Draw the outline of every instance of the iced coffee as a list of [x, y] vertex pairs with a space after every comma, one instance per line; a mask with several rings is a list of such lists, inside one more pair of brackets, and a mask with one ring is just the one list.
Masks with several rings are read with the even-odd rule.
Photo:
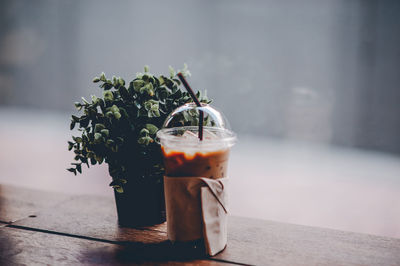
[[[182, 138], [182, 142], [192, 141], [191, 145], [197, 144], [197, 147], [188, 148], [181, 145], [162, 146], [162, 151], [164, 159], [165, 173], [167, 176], [174, 177], [205, 177], [213, 179], [223, 178], [227, 176], [227, 170], [229, 155], [229, 151], [230, 147], [222, 140], [218, 143], [219, 138], [217, 135], [206, 129], [204, 142], [207, 144], [203, 145], [198, 141], [197, 136], [192, 131], [188, 130], [181, 136], [176, 136]], [[214, 141], [214, 145], [207, 145], [210, 141]]]
[[[235, 134], [230, 130], [226, 120], [222, 114], [209, 105], [199, 107], [187, 104], [178, 108], [168, 116], [162, 129], [157, 132], [157, 136], [161, 145], [165, 168], [164, 185], [167, 215], [167, 230], [168, 238], [175, 243], [184, 243], [197, 246], [200, 242], [206, 249], [207, 254], [213, 255], [222, 250], [227, 242], [227, 228], [226, 224], [227, 210], [226, 199], [228, 179], [228, 162], [230, 151], [236, 140]], [[203, 111], [204, 124], [201, 128], [198, 123], [200, 117], [199, 112]]]

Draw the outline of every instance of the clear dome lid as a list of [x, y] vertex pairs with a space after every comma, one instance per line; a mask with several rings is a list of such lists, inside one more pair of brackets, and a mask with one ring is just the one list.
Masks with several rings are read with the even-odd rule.
[[[164, 148], [193, 149], [209, 150], [218, 149], [222, 147], [230, 147], [236, 142], [236, 135], [231, 130], [229, 123], [223, 113], [210, 105], [206, 104], [202, 104], [201, 106], [196, 106], [195, 103], [188, 103], [177, 108], [167, 117], [161, 130], [157, 131], [157, 136], [159, 139], [161, 144]], [[199, 131], [201, 122], [202, 120], [202, 135]]]

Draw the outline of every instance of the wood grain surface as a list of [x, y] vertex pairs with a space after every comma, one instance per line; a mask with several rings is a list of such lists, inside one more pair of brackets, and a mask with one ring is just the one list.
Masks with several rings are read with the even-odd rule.
[[335, 230], [282, 223], [238, 217], [231, 217], [228, 226], [228, 245], [225, 251], [214, 257], [244, 263], [259, 265], [400, 265], [400, 239], [376, 236]]
[[134, 265], [146, 263], [152, 265], [219, 265], [222, 263], [208, 260], [179, 260], [169, 261], [168, 259], [158, 260], [156, 256], [152, 257], [146, 256], [142, 254], [137, 254], [140, 250], [124, 246], [113, 244], [70, 237], [66, 237], [58, 235], [19, 229], [2, 227], [0, 230], [0, 265]]
[[[237, 217], [230, 217], [228, 225], [228, 247], [212, 259], [235, 263], [258, 265], [377, 265], [400, 265], [400, 239], [389, 238], [334, 230]], [[142, 254], [146, 259], [175, 260], [187, 258], [196, 259], [202, 258], [200, 250], [189, 246], [173, 246], [167, 239], [166, 228], [165, 224], [144, 228], [122, 228], [118, 226], [114, 200], [110, 198], [95, 196], [77, 196], [69, 200], [62, 202], [54, 208], [49, 208], [37, 213], [36, 217], [23, 219], [13, 223], [13, 226], [24, 228], [32, 228], [52, 232], [58, 232], [71, 237], [84, 237], [88, 239], [118, 244], [132, 250], [131, 254]]]
[[37, 213], [33, 218], [29, 217], [12, 224], [23, 226], [64, 233], [117, 242], [123, 242], [125, 241], [147, 243], [160, 243], [167, 240], [165, 224], [152, 227], [145, 227], [136, 229], [120, 227], [118, 224], [115, 203], [113, 198], [97, 196], [76, 196], [69, 200], [62, 202], [55, 208], [50, 208]]
[[[20, 214], [26, 217], [4, 227], [0, 227], [0, 240], [4, 249], [0, 254], [5, 259], [9, 259], [9, 254], [4, 247], [4, 243], [16, 241], [21, 246], [18, 250], [28, 257], [43, 252], [53, 252], [56, 260], [64, 248], [69, 249], [70, 262], [89, 264], [97, 264], [96, 260], [110, 262], [118, 264], [124, 262], [132, 263], [151, 262], [179, 263], [183, 261], [202, 264], [207, 263], [227, 263], [261, 265], [400, 265], [400, 239], [376, 236], [312, 227], [237, 217], [229, 217], [228, 228], [228, 245], [226, 249], [212, 258], [205, 258], [201, 245], [172, 244], [167, 240], [166, 223], [157, 226], [140, 228], [123, 228], [118, 226], [114, 198], [97, 196], [75, 196], [61, 201], [53, 207], [46, 206], [40, 211], [36, 210], [34, 218]], [[54, 246], [49, 244], [46, 251], [39, 247], [35, 247], [35, 243], [39, 245], [44, 237], [54, 241]], [[23, 234], [35, 236], [32, 240], [23, 240]], [[13, 203], [13, 198], [7, 198], [8, 205]], [[93, 243], [84, 249], [82, 243]], [[50, 196], [46, 193], [42, 193], [44, 198]], [[57, 245], [57, 240], [64, 244]], [[47, 263], [45, 259], [39, 263]]]
[[8, 185], [4, 185], [0, 184], [0, 222], [6, 223], [13, 222], [19, 219], [25, 218], [31, 215], [35, 215], [38, 211], [43, 210], [49, 207], [54, 206], [68, 199], [72, 196], [60, 193], [44, 192], [39, 190], [27, 189]]

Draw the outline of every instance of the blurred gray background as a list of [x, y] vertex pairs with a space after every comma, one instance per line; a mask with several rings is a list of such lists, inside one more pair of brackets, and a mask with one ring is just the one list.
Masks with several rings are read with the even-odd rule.
[[193, 75], [190, 81], [195, 88], [207, 90], [215, 105], [224, 110], [236, 132], [327, 143], [400, 153], [400, 1], [373, 1], [287, 1], [109, 1], [87, 0], [56, 1], [45, 0], [29, 1], [1, 0], [0, 17], [0, 105], [29, 109], [72, 111], [74, 102], [83, 95], [100, 94], [98, 89], [89, 81], [103, 70], [110, 76], [114, 74], [130, 79], [147, 63], [153, 73], [168, 73], [168, 64], [179, 69], [186, 61]]
[[240, 140], [232, 152], [230, 167], [231, 187], [231, 214], [383, 235], [400, 237], [400, 46], [400, 1], [396, 0], [283, 0], [258, 1], [220, 0], [127, 1], [83, 0], [0, 0], [0, 147], [0, 183], [71, 193], [87, 193], [113, 196], [108, 184], [110, 179], [105, 166], [91, 169], [76, 177], [65, 171], [74, 155], [66, 150], [66, 141], [70, 138], [69, 115], [75, 112], [73, 102], [80, 100], [81, 96], [101, 95], [100, 89], [90, 81], [103, 70], [108, 76], [117, 75], [129, 80], [147, 64], [153, 73], [167, 74], [169, 64], [178, 70], [186, 62], [193, 76], [189, 80], [193, 88], [207, 90], [215, 105], [224, 111]]

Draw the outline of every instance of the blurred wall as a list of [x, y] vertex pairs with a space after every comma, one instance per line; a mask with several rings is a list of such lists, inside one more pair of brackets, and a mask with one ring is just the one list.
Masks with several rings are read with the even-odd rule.
[[176, 0], [172, 1], [36, 0], [0, 0], [0, 106], [73, 112], [73, 102], [91, 94], [100, 95], [100, 90], [90, 82], [93, 77], [102, 71], [130, 79], [148, 63], [153, 73], [167, 73], [169, 64], [179, 69], [186, 61], [193, 75], [190, 80], [193, 87], [207, 90], [215, 105], [223, 109], [236, 132], [364, 148], [400, 153], [400, 33], [400, 1], [339, 1], [306, 0], [302, 1], [241, 1], [237, 0], [203, 1]]

